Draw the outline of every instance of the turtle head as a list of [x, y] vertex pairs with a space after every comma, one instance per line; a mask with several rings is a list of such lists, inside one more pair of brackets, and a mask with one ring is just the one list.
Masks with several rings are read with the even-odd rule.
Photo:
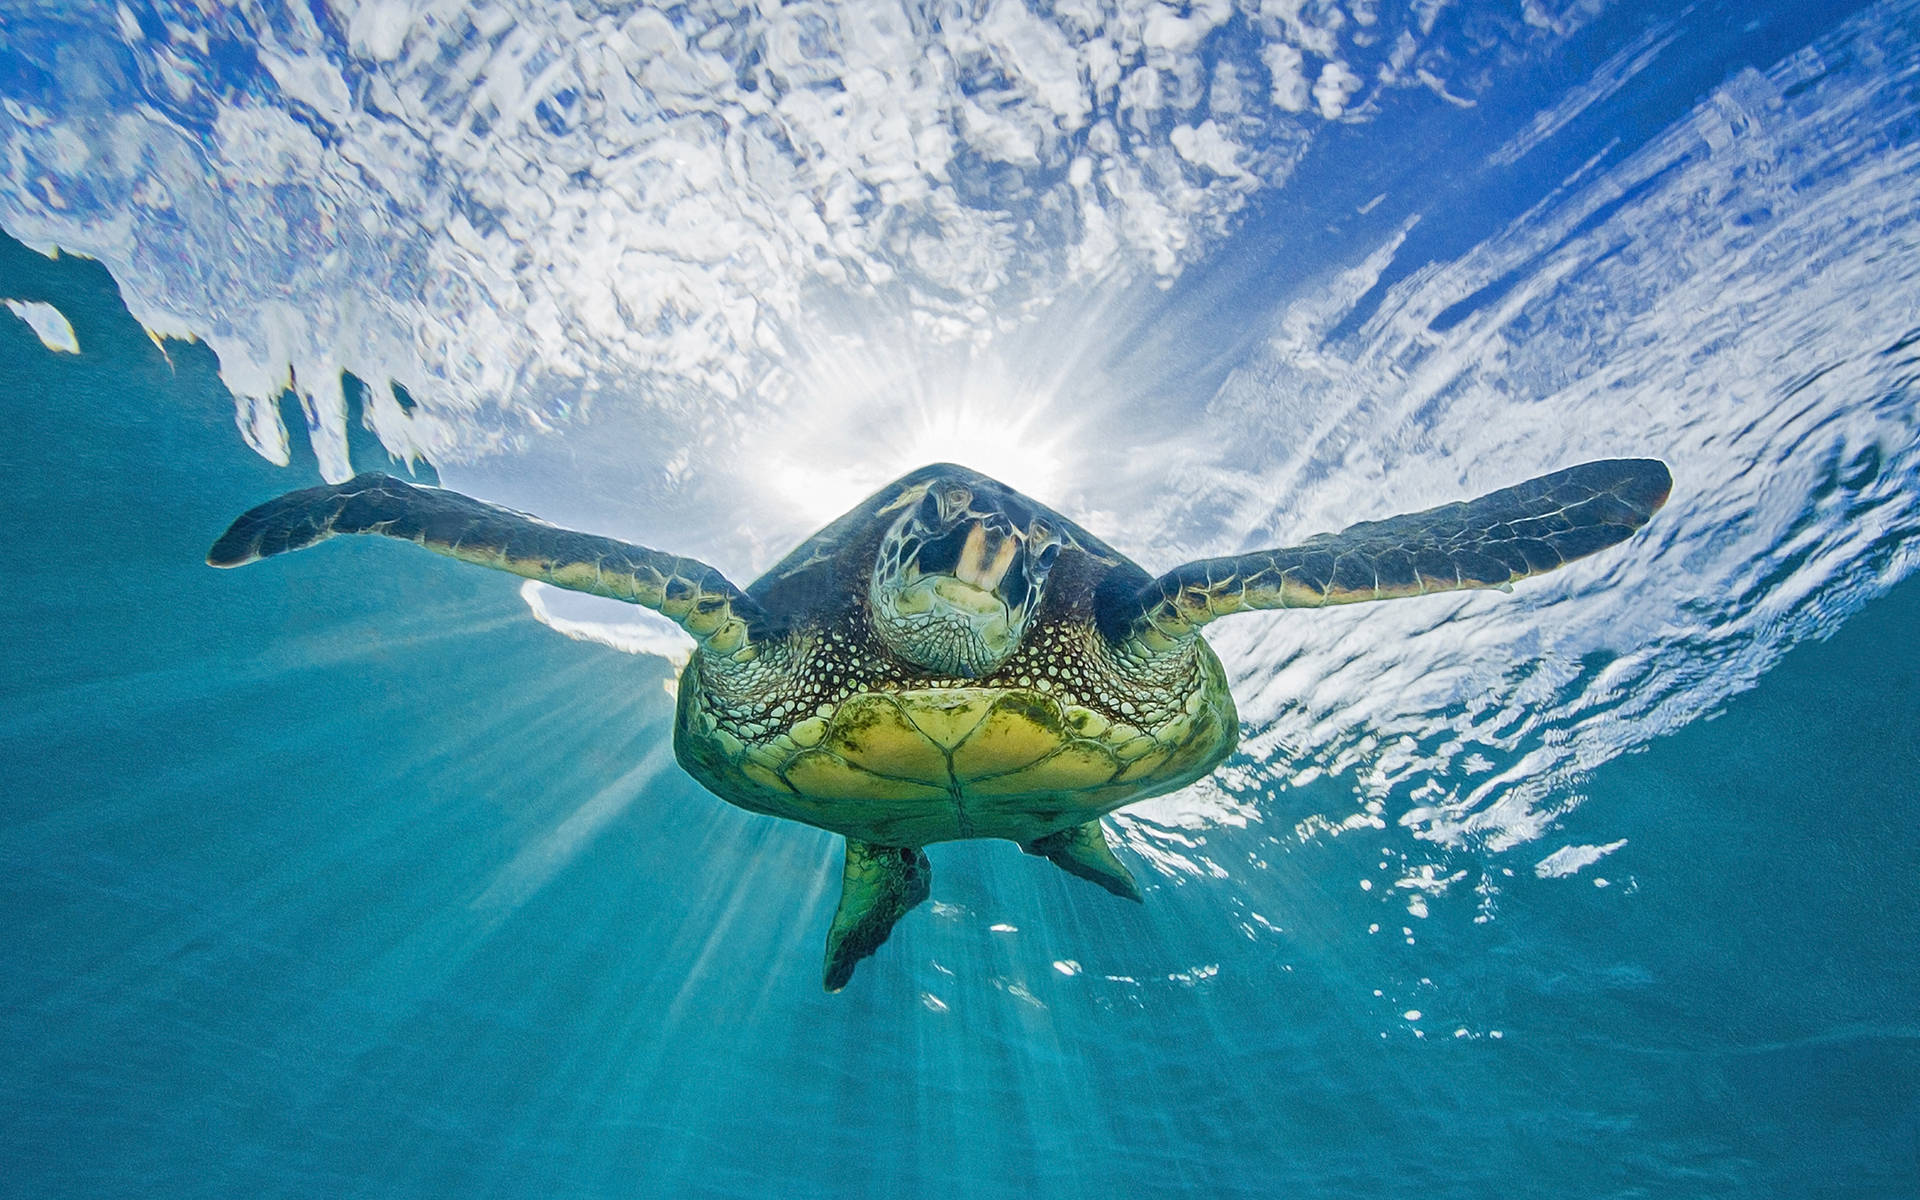
[[894, 654], [933, 672], [976, 679], [993, 671], [1016, 649], [1041, 599], [1045, 582], [1065, 540], [1059, 522], [1011, 492], [976, 476], [940, 475], [917, 496], [912, 493], [882, 542], [872, 572], [869, 595], [875, 633]]

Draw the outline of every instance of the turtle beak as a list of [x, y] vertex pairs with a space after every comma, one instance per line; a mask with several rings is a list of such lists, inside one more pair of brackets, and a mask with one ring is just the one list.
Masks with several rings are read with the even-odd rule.
[[942, 674], [978, 678], [997, 668], [1017, 646], [1036, 598], [1025, 564], [1026, 534], [1000, 513], [972, 513], [933, 527], [917, 511], [890, 535], [895, 539], [877, 558], [869, 595], [877, 635], [901, 658]]
[[961, 581], [985, 591], [996, 592], [1019, 550], [1019, 539], [1009, 533], [988, 530], [985, 522], [975, 522], [968, 532], [953, 573]]

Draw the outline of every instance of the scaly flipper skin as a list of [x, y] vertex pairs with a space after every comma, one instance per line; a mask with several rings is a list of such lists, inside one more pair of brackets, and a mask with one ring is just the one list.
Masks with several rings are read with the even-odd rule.
[[709, 652], [730, 659], [752, 658], [755, 638], [770, 624], [759, 606], [714, 569], [702, 563], [604, 537], [562, 529], [532, 517], [439, 488], [418, 487], [378, 473], [366, 473], [342, 484], [300, 490], [271, 500], [239, 516], [210, 550], [206, 560], [215, 567], [234, 567], [313, 544], [339, 534], [374, 533], [408, 541], [455, 559], [654, 609], [678, 623]]
[[1154, 653], [1182, 644], [1205, 624], [1233, 613], [1255, 609], [1316, 607], [1471, 588], [1501, 588], [1620, 543], [1645, 524], [1667, 499], [1672, 479], [1664, 463], [1649, 458], [1591, 461], [1471, 500], [1373, 522], [1355, 524], [1338, 533], [1318, 535], [1295, 547], [1198, 561], [1173, 569], [1141, 590], [1125, 640]]
[[842, 895], [829, 932], [824, 967], [824, 987], [829, 993], [841, 991], [849, 981], [858, 962], [873, 953], [886, 941], [896, 921], [930, 896], [930, 861], [920, 849], [879, 846], [848, 838], [847, 842]]
[[1097, 884], [1116, 895], [1138, 902], [1142, 901], [1142, 895], [1132, 875], [1113, 853], [1098, 819], [1022, 844], [1025, 853], [1047, 858], [1069, 873]]

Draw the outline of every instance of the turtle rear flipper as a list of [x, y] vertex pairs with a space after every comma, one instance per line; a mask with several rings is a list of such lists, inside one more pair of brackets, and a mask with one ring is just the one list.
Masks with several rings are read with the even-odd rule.
[[227, 568], [308, 546], [340, 534], [373, 533], [411, 542], [449, 557], [653, 609], [674, 620], [709, 651], [728, 657], [751, 656], [753, 639], [767, 631], [768, 619], [758, 605], [713, 568], [703, 563], [605, 537], [563, 529], [533, 517], [440, 488], [415, 486], [379, 473], [365, 473], [346, 482], [289, 493], [244, 512], [214, 544], [206, 557], [210, 565]]
[[873, 954], [888, 937], [895, 922], [930, 895], [930, 861], [920, 849], [879, 846], [847, 838], [842, 896], [829, 932], [824, 965], [824, 986], [828, 992], [838, 992], [847, 985], [858, 961]]
[[1653, 459], [1590, 461], [1467, 501], [1353, 526], [1334, 534], [1320, 534], [1295, 547], [1197, 561], [1175, 568], [1146, 586], [1107, 628], [1148, 654], [1173, 648], [1210, 621], [1242, 610], [1313, 607], [1475, 588], [1508, 588], [1512, 582], [1551, 570], [1624, 541], [1644, 525], [1667, 500], [1673, 480], [1665, 464]]
[[1132, 875], [1113, 853], [1099, 819], [1069, 829], [1053, 833], [1023, 844], [1021, 849], [1029, 854], [1049, 859], [1066, 872], [1095, 883], [1118, 896], [1138, 902], [1142, 901], [1142, 895]]

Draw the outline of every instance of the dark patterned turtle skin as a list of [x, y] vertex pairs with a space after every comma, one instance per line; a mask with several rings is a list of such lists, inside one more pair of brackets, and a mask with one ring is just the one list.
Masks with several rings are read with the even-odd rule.
[[679, 763], [706, 787], [739, 807], [832, 830], [847, 837], [842, 899], [829, 933], [825, 984], [837, 991], [905, 913], [929, 895], [928, 844], [963, 838], [1005, 838], [1119, 895], [1139, 900], [1138, 886], [1108, 845], [1099, 818], [1127, 804], [1182, 787], [1208, 774], [1234, 749], [1239, 725], [1223, 668], [1199, 632], [1210, 621], [1242, 611], [1331, 605], [1474, 588], [1501, 588], [1627, 540], [1667, 499], [1672, 477], [1656, 459], [1586, 462], [1471, 500], [1322, 534], [1294, 547], [1191, 562], [1155, 577], [1064, 516], [980, 473], [939, 463], [901, 477], [813, 536], [743, 592], [706, 563], [568, 529], [458, 494], [373, 474], [280, 497], [243, 514], [208, 552], [211, 565], [235, 566], [345, 533], [382, 533], [461, 560], [655, 609], [680, 624], [698, 645], [679, 681], [674, 743]]

